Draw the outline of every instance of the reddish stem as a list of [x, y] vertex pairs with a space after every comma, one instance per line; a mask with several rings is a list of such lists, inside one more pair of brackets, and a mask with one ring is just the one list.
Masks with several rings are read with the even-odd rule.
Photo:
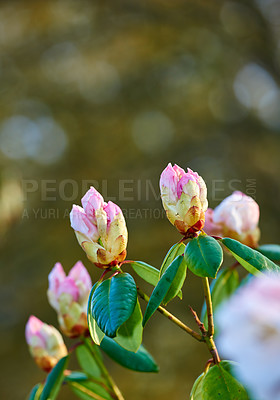
[[189, 304], [189, 308], [193, 315], [196, 323], [198, 326], [201, 332], [204, 337], [207, 335], [207, 332], [204, 325], [199, 318], [197, 314]]
[[237, 268], [240, 264], [237, 260], [231, 267], [228, 268], [231, 270], [233, 270]]
[[79, 342], [77, 342], [70, 347], [68, 351], [68, 353], [70, 353], [74, 351], [77, 347], [80, 347], [78, 346], [85, 344], [81, 341]]
[[98, 282], [102, 282], [105, 276], [108, 272], [110, 272], [111, 269], [109, 268], [105, 270], [104, 271], [100, 277], [98, 281]]

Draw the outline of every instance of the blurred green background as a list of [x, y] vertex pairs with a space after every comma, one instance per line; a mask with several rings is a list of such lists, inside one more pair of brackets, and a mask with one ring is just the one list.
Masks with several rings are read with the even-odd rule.
[[[128, 258], [144, 260], [158, 267], [170, 246], [179, 239], [179, 235], [163, 215], [158, 186], [159, 175], [169, 161], [195, 170], [207, 181], [210, 206], [215, 206], [236, 188], [256, 198], [261, 208], [262, 243], [279, 242], [280, 108], [279, 74], [280, 60], [280, 2], [275, 0], [237, 1], [179, 0], [123, 0], [100, 1], [80, 0], [0, 1], [0, 221], [1, 311], [1, 399], [23, 399], [34, 384], [44, 378], [44, 373], [37, 369], [28, 352], [24, 337], [24, 327], [29, 315], [33, 314], [47, 322], [57, 325], [55, 312], [48, 306], [46, 295], [48, 274], [56, 261], [61, 261], [67, 271], [80, 258], [85, 264], [95, 281], [100, 273], [88, 262], [70, 227], [68, 215], [73, 203], [80, 204], [80, 199], [92, 182], [102, 192], [106, 200], [113, 198], [126, 212], [129, 232]], [[194, 380], [201, 372], [209, 356], [203, 345], [197, 343], [157, 314], [145, 329], [144, 342], [161, 366], [159, 375], [139, 374], [127, 371], [106, 359], [106, 363], [127, 399], [187, 399]], [[170, 309], [189, 324], [194, 324], [187, 308], [189, 303], [199, 312], [202, 295], [200, 282], [189, 274], [184, 290], [184, 301], [175, 300]], [[72, 395], [66, 388], [60, 399], [73, 399]]]

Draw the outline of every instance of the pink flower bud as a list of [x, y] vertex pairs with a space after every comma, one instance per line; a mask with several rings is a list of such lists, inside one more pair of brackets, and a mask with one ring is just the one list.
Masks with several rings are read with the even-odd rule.
[[258, 227], [259, 217], [259, 206], [252, 198], [239, 191], [236, 191], [225, 199], [213, 210], [210, 209], [206, 211], [205, 232], [211, 235], [216, 235], [224, 237], [229, 237], [237, 240], [251, 247], [257, 247], [260, 236], [260, 232]]
[[104, 204], [104, 200], [100, 193], [93, 187], [91, 187], [84, 196], [81, 201], [82, 203], [83, 208], [89, 219], [94, 223], [96, 222], [95, 212], [101, 208], [102, 208]]
[[197, 173], [188, 168], [188, 172], [186, 172], [176, 164], [173, 168], [170, 162], [162, 173], [160, 179], [160, 187], [163, 206], [170, 221], [183, 235], [190, 234], [194, 234], [202, 229], [204, 225], [204, 215], [208, 205], [207, 198], [207, 189], [204, 181]]
[[105, 213], [106, 211], [107, 219], [107, 228], [109, 228], [112, 222], [116, 219], [118, 215], [122, 213], [121, 208], [112, 202], [110, 200], [107, 205], [104, 208]]
[[96, 225], [93, 224], [90, 220], [82, 207], [75, 205], [73, 205], [72, 210], [70, 214], [71, 227], [76, 231], [93, 240], [97, 240], [98, 238], [98, 231]]
[[62, 337], [58, 330], [52, 326], [44, 323], [40, 320], [34, 316], [30, 316], [28, 321], [26, 325], [25, 334], [27, 343], [28, 343], [30, 352], [38, 366], [45, 371], [48, 372], [54, 367], [61, 358], [67, 355], [67, 349], [65, 345]]
[[259, 277], [254, 277], [245, 285], [240, 287], [237, 291], [229, 300], [224, 302], [217, 311], [216, 316], [217, 325], [219, 330], [219, 335], [217, 339], [217, 346], [221, 356], [237, 362], [239, 367], [236, 370], [237, 378], [248, 388], [251, 393], [253, 398], [265, 400], [280, 400], [280, 371], [279, 366], [280, 350], [280, 275], [275, 273], [270, 275], [263, 275]]
[[78, 240], [80, 244], [85, 251], [90, 261], [102, 268], [106, 268], [110, 265], [115, 265], [124, 260], [126, 256], [127, 236], [127, 230], [125, 220], [121, 209], [115, 204], [110, 201], [107, 204], [102, 197], [94, 188], [90, 188], [81, 201], [84, 208], [74, 205], [70, 214], [71, 227], [74, 229]]
[[49, 302], [53, 308], [57, 311], [59, 323], [62, 330], [68, 337], [76, 337], [88, 332], [87, 315], [87, 304], [88, 298], [92, 285], [91, 279], [84, 265], [79, 260], [70, 271], [68, 276], [66, 276], [62, 266], [60, 263], [56, 263], [49, 275], [49, 288], [47, 293], [48, 295]]

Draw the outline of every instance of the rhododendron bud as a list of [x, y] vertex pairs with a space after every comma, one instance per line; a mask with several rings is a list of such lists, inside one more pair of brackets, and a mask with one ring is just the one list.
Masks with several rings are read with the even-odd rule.
[[49, 302], [53, 308], [57, 311], [59, 323], [62, 330], [68, 337], [76, 337], [88, 332], [87, 315], [87, 305], [89, 293], [92, 287], [91, 279], [84, 265], [80, 261], [76, 263], [67, 276], [66, 275], [61, 264], [57, 262], [49, 275], [49, 288], [47, 293], [48, 295]]
[[235, 372], [238, 378], [249, 390], [252, 394], [253, 398], [264, 400], [280, 400], [280, 371], [279, 367], [280, 353], [280, 274], [274, 274], [251, 278], [247, 284], [243, 286], [227, 301], [223, 303], [217, 311], [216, 320], [218, 325], [219, 333], [217, 341], [217, 345], [220, 355], [228, 359], [238, 362], [238, 367]]
[[70, 214], [71, 226], [75, 231], [78, 240], [80, 244], [85, 251], [89, 260], [102, 268], [106, 268], [110, 265], [115, 265], [124, 260], [126, 256], [127, 236], [127, 230], [125, 220], [121, 209], [115, 204], [110, 201], [108, 203], [104, 202], [103, 198], [92, 186], [82, 199], [83, 208], [74, 204]]
[[185, 235], [188, 234], [192, 235], [199, 231], [203, 228], [205, 219], [205, 212], [208, 206], [207, 197], [207, 189], [204, 180], [195, 172], [188, 168], [188, 173], [175, 164], [173, 168], [170, 162], [162, 173], [160, 179], [160, 187], [163, 206], [166, 212], [167, 217], [172, 224], [177, 228], [179, 232]]
[[223, 200], [214, 210], [208, 209], [205, 216], [205, 232], [210, 235], [216, 235], [224, 237], [229, 237], [238, 240], [244, 244], [253, 247], [257, 247], [260, 236], [260, 231], [258, 227], [259, 217], [259, 206], [252, 198], [239, 191], [235, 191], [232, 195]]
[[34, 316], [30, 316], [28, 321], [26, 325], [25, 334], [27, 343], [28, 343], [30, 352], [38, 366], [45, 371], [48, 372], [54, 367], [61, 358], [67, 355], [67, 349], [65, 345], [62, 337], [58, 330], [54, 327], [50, 325], [44, 323], [40, 320]]

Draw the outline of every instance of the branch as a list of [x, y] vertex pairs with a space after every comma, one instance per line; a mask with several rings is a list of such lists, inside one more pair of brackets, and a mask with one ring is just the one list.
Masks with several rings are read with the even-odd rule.
[[207, 277], [203, 278], [202, 277], [203, 283], [204, 293], [207, 309], [208, 325], [208, 329], [207, 334], [205, 338], [206, 343], [211, 354], [213, 358], [214, 363], [217, 364], [220, 362], [220, 358], [213, 338], [214, 332], [213, 310], [211, 295], [210, 291], [209, 282]]
[[203, 337], [207, 336], [207, 332], [204, 325], [201, 321], [197, 315], [197, 313], [193, 310], [191, 306], [189, 306], [189, 308], [193, 315], [196, 323], [198, 326], [201, 332]]
[[[160, 305], [156, 310], [166, 317], [171, 321], [182, 329], [197, 340], [203, 342], [201, 341], [205, 341], [203, 337], [199, 334], [190, 328], [181, 321], [176, 317], [164, 308]], [[150, 299], [141, 289], [137, 288], [137, 290], [139, 297], [141, 297], [144, 301], [149, 302]]]
[[214, 327], [213, 314], [213, 310], [211, 296], [210, 291], [209, 282], [207, 277], [203, 278], [202, 277], [204, 291], [204, 295], [206, 303], [207, 308], [208, 326], [208, 330], [207, 335], [210, 337], [214, 335]]
[[215, 364], [219, 364], [220, 360], [220, 358], [214, 341], [213, 337], [208, 337], [208, 335], [205, 339], [206, 343], [211, 354], [213, 358], [213, 361]]

